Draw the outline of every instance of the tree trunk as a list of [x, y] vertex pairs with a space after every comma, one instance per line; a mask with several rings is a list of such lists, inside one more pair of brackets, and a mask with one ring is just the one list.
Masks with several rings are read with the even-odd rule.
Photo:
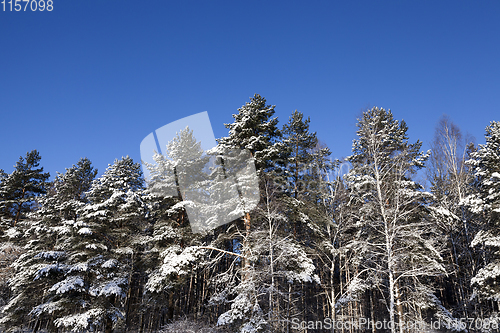
[[395, 286], [396, 307], [398, 313], [398, 317], [399, 327], [400, 333], [404, 333], [404, 329], [403, 323], [404, 315], [403, 306], [401, 300], [401, 295], [399, 289], [399, 283], [396, 283]]
[[393, 274], [391, 270], [389, 270], [389, 306], [388, 310], [389, 310], [390, 323], [390, 327], [391, 333], [396, 333], [395, 326], [394, 328], [395, 322], [395, 297], [394, 292], [395, 286]]
[[113, 331], [113, 322], [111, 318], [107, 317], [105, 323], [105, 333], [112, 333]]
[[375, 312], [373, 299], [374, 297], [374, 291], [372, 290], [370, 290], [370, 313], [371, 323], [372, 333], [376, 333], [375, 324]]
[[169, 323], [173, 322], [174, 314], [174, 293], [175, 292], [171, 291], [168, 296], [168, 305], [167, 318], [167, 322]]
[[248, 246], [249, 246], [248, 242], [250, 233], [251, 225], [251, 218], [249, 213], [247, 212], [244, 217], [245, 234], [245, 238], [243, 244], [243, 248], [244, 252], [243, 257], [243, 280], [245, 281], [249, 279], [250, 275], [250, 262], [248, 258], [249, 256]]
[[21, 201], [18, 206], [18, 208], [14, 222], [14, 227], [15, 227], [20, 217], [20, 215], [22, 208], [22, 200], [24, 199], [25, 193], [26, 188], [24, 186], [23, 188], [22, 195], [20, 201], [21, 199]]
[[33, 333], [37, 333], [41, 325], [41, 323], [40, 318], [37, 317], [34, 328], [33, 329]]

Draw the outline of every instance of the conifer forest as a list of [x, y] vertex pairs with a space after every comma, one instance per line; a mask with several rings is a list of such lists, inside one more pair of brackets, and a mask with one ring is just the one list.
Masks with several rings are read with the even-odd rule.
[[[280, 123], [265, 98], [256, 94], [233, 114], [234, 122], [225, 125], [229, 134], [217, 140], [217, 147], [204, 154], [189, 129], [175, 136], [166, 146], [167, 156], [155, 155], [156, 164], [143, 164], [127, 156], [116, 160], [100, 175], [85, 156], [53, 177], [44, 171], [42, 155], [36, 150], [22, 153], [11, 174], [0, 171], [0, 332], [242, 332], [331, 332], [344, 333], [371, 332], [411, 333], [418, 332], [500, 332], [500, 121], [485, 124], [484, 144], [474, 144], [449, 117], [443, 116], [436, 126], [430, 151], [423, 151], [419, 138], [410, 138], [402, 116], [380, 107], [370, 108], [359, 114], [350, 156], [334, 160], [329, 149], [309, 127], [311, 119], [297, 110]], [[168, 168], [182, 163], [192, 170], [201, 169], [207, 155], [217, 156], [230, 149], [248, 149], [258, 177], [259, 196], [254, 209], [241, 213], [238, 218], [201, 233], [194, 233], [186, 211], [188, 203], [174, 181], [172, 195], [161, 195], [161, 177]], [[209, 195], [218, 195], [228, 190], [221, 186]], [[196, 173], [196, 182], [204, 183], [203, 173]], [[146, 182], [143, 167], [154, 176]], [[8, 166], [16, 161], [1, 161]]]

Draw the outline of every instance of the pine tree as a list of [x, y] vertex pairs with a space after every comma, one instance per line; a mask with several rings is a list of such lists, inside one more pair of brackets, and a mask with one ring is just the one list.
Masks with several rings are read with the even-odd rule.
[[[352, 163], [352, 170], [345, 176], [350, 193], [348, 205], [351, 225], [356, 231], [350, 245], [358, 260], [354, 261], [355, 276], [351, 280], [346, 293], [338, 302], [340, 303], [356, 298], [356, 294], [376, 287], [385, 289], [383, 293], [390, 323], [392, 324], [391, 332], [396, 332], [397, 317], [399, 324], [418, 315], [405, 310], [403, 302], [405, 296], [407, 304], [419, 301], [420, 307], [433, 307], [439, 312], [441, 304], [434, 304], [431, 296], [433, 289], [431, 285], [422, 283], [428, 277], [445, 275], [431, 212], [426, 208], [431, 194], [422, 191], [422, 186], [410, 178], [423, 165], [429, 154], [420, 153], [421, 142], [408, 143], [406, 124], [393, 119], [392, 112], [376, 107], [363, 113], [358, 122], [358, 139], [353, 142], [353, 154], [347, 158]], [[404, 316], [407, 312], [410, 317]]]
[[[239, 271], [229, 270], [219, 275], [217, 279], [222, 280], [224, 285], [212, 296], [212, 305], [230, 304], [230, 308], [220, 315], [217, 322], [219, 326], [226, 326], [235, 331], [242, 332], [257, 332], [264, 331], [277, 332], [282, 330], [291, 319], [300, 316], [300, 309], [291, 302], [292, 293], [302, 285], [319, 284], [319, 278], [316, 273], [316, 268], [306, 248], [289, 236], [288, 231], [288, 220], [278, 188], [270, 178], [264, 177], [262, 187], [262, 203], [254, 213], [254, 220], [258, 222], [248, 236], [247, 243], [252, 250], [233, 255], [234, 265], [242, 259], [247, 261], [250, 267], [243, 266]], [[239, 284], [238, 275], [242, 276]]]
[[[313, 261], [309, 256], [308, 249], [289, 236], [291, 222], [289, 214], [293, 206], [306, 204], [292, 196], [289, 201], [277, 185], [286, 190], [300, 187], [300, 198], [305, 201], [312, 187], [313, 173], [307, 168], [313, 168], [317, 143], [316, 135], [308, 130], [308, 121], [303, 121], [301, 113], [296, 111], [289, 125], [284, 128], [288, 133], [284, 141], [277, 141], [280, 137], [279, 132], [274, 130], [276, 141], [268, 140], [261, 153], [251, 152], [256, 157], [260, 178], [261, 201], [259, 206], [252, 214], [252, 224], [249, 215], [244, 216], [244, 232], [236, 233], [235, 238], [242, 237], [238, 254], [233, 256], [233, 265], [240, 268], [236, 270], [229, 269], [218, 277], [227, 283], [212, 297], [212, 304], [230, 304], [230, 308], [219, 317], [218, 324], [229, 327], [240, 332], [279, 331], [286, 328], [285, 323], [300, 315], [299, 307], [292, 300], [292, 294], [299, 291], [301, 286], [319, 282]], [[263, 142], [269, 134], [259, 129], [263, 126], [268, 129], [269, 123], [250, 124], [247, 120], [255, 114], [248, 114], [248, 107], [240, 109], [240, 117], [235, 117], [235, 123], [231, 125], [230, 137], [220, 141], [224, 145], [228, 145], [232, 137], [238, 143], [241, 138], [235, 129], [239, 129], [241, 133], [248, 133], [257, 137], [251, 139], [243, 138], [249, 142]], [[308, 218], [298, 209], [295, 218], [304, 220]], [[293, 164], [298, 172], [290, 173], [286, 171]], [[244, 145], [234, 144], [233, 147], [252, 149]], [[288, 147], [293, 145], [297, 149], [291, 152]], [[239, 284], [237, 276], [242, 276]], [[266, 160], [262, 161], [264, 155]]]
[[288, 123], [284, 125], [282, 130], [283, 138], [283, 146], [286, 149], [284, 155], [286, 158], [284, 169], [287, 175], [286, 183], [292, 185], [291, 194], [296, 200], [300, 194], [307, 194], [308, 186], [308, 179], [311, 175], [311, 167], [314, 160], [313, 149], [317, 146], [318, 142], [315, 132], [311, 133], [309, 130], [310, 119], [303, 120], [303, 114], [295, 110], [289, 119]]
[[12, 266], [17, 273], [10, 279], [10, 286], [17, 296], [11, 300], [5, 309], [6, 316], [3, 320], [13, 329], [27, 323], [25, 318], [30, 317], [35, 320], [31, 325], [34, 331], [38, 330], [43, 322], [53, 326], [50, 316], [63, 304], [52, 301], [50, 297], [52, 286], [58, 282], [60, 270], [59, 264], [68, 255], [60, 245], [70, 233], [70, 227], [76, 220], [76, 210], [82, 206], [85, 202], [84, 194], [90, 187], [91, 182], [97, 173], [88, 159], [81, 159], [77, 164], [66, 170], [66, 174], [58, 174], [47, 193], [37, 198], [38, 208], [30, 217], [30, 223], [20, 229], [22, 234], [25, 252]]
[[[218, 140], [220, 150], [224, 151], [233, 149], [248, 150], [254, 159], [257, 173], [260, 177], [266, 172], [272, 170], [275, 165], [276, 160], [280, 155], [280, 144], [275, 141], [281, 137], [281, 133], [277, 127], [278, 118], [270, 118], [275, 114], [274, 107], [276, 106], [266, 105], [266, 99], [256, 93], [245, 105], [238, 109], [238, 114], [232, 114], [235, 121], [231, 124], [224, 124], [229, 130], [229, 136]], [[250, 212], [245, 212], [244, 221], [245, 232], [242, 243], [243, 252], [249, 251], [249, 244], [245, 241], [247, 240], [252, 227]], [[248, 260], [244, 259], [243, 265], [245, 269], [249, 269], [250, 264]], [[245, 254], [243, 258], [248, 258]]]
[[283, 148], [279, 162], [282, 166], [279, 170], [278, 175], [273, 177], [274, 182], [284, 185], [284, 192], [290, 198], [283, 198], [287, 202], [288, 210], [287, 216], [290, 218], [290, 223], [293, 227], [293, 232], [295, 237], [305, 243], [311, 239], [307, 236], [309, 227], [300, 222], [302, 213], [308, 215], [314, 220], [319, 223], [318, 212], [320, 201], [321, 193], [324, 189], [322, 186], [325, 175], [332, 170], [332, 163], [326, 159], [331, 153], [327, 147], [320, 147], [319, 141], [315, 132], [310, 132], [309, 128], [310, 118], [304, 120], [301, 112], [295, 111], [290, 117], [288, 123], [284, 125], [282, 130], [283, 138], [281, 144]]
[[0, 191], [0, 196], [2, 200], [0, 203], [0, 210], [13, 220], [14, 227], [20, 219], [24, 217], [24, 214], [30, 211], [33, 202], [37, 196], [46, 193], [46, 182], [50, 176], [49, 173], [43, 173], [43, 167], [39, 167], [39, 163], [41, 158], [37, 150], [32, 150], [26, 154], [24, 158], [21, 156], [15, 166], [15, 170], [2, 181]]
[[[488, 307], [486, 300], [497, 302], [500, 298], [500, 289], [499, 285], [500, 277], [500, 258], [498, 250], [500, 249], [500, 138], [500, 122], [493, 122], [486, 128], [486, 144], [479, 145], [479, 149], [471, 154], [471, 159], [467, 161], [474, 173], [477, 192], [468, 196], [463, 202], [473, 213], [477, 214], [479, 220], [484, 222], [481, 229], [474, 237], [471, 246], [481, 250], [484, 262], [483, 266], [472, 279], [471, 284], [484, 308]], [[494, 313], [490, 312], [490, 319], [498, 325], [500, 321]], [[491, 309], [498, 309], [494, 305]]]
[[[166, 156], [159, 154], [154, 155], [155, 164], [147, 165], [151, 175], [147, 190], [149, 196], [150, 214], [154, 222], [152, 226], [152, 236], [148, 240], [149, 254], [148, 263], [149, 269], [145, 291], [147, 303], [146, 307], [152, 311], [166, 311], [166, 321], [172, 321], [177, 308], [175, 300], [185, 286], [185, 282], [203, 265], [206, 251], [200, 247], [201, 243], [198, 236], [194, 235], [191, 230], [198, 232], [205, 231], [205, 227], [209, 227], [210, 221], [213, 217], [215, 208], [209, 205], [208, 194], [210, 186], [209, 173], [206, 169], [210, 168], [209, 157], [194, 136], [192, 130], [186, 128], [178, 133], [166, 146]], [[146, 319], [142, 318], [141, 323]]]
[[45, 276], [54, 276], [58, 280], [48, 290], [45, 302], [34, 309], [33, 313], [51, 313], [55, 327], [77, 330], [101, 330], [105, 332], [111, 332], [125, 316], [125, 304], [129, 288], [131, 273], [133, 269], [135, 252], [132, 243], [132, 237], [143, 229], [144, 208], [141, 196], [143, 180], [139, 164], [135, 163], [127, 156], [109, 166], [104, 174], [99, 178], [94, 180], [85, 195], [89, 202], [77, 211], [77, 220], [65, 220], [66, 235], [57, 245], [58, 250], [65, 252], [62, 260], [38, 272], [41, 278]]
[[[6, 174], [3, 169], [0, 169], [0, 187], [1, 189], [1, 184], [4, 182], [8, 175], [7, 176], [7, 172]], [[3, 200], [2, 193], [0, 193], [0, 200]]]
[[48, 194], [42, 197], [38, 200], [40, 208], [37, 212], [38, 215], [45, 218], [54, 218], [60, 220], [72, 220], [76, 221], [77, 217], [77, 211], [85, 205], [88, 201], [85, 194], [90, 188], [93, 180], [96, 176], [98, 171], [92, 167], [90, 159], [82, 158], [76, 164], [66, 170], [64, 174], [58, 174], [48, 190]]
[[238, 114], [233, 114], [234, 122], [230, 124], [224, 124], [229, 130], [229, 136], [217, 140], [222, 147], [228, 147], [231, 149], [246, 149], [250, 151], [255, 160], [256, 169], [259, 173], [270, 169], [273, 165], [272, 161], [279, 156], [279, 150], [276, 144], [276, 140], [280, 138], [281, 134], [277, 126], [278, 122], [277, 117], [271, 118], [275, 114], [274, 107], [276, 106], [266, 105], [266, 99], [256, 93], [245, 105], [238, 109]]

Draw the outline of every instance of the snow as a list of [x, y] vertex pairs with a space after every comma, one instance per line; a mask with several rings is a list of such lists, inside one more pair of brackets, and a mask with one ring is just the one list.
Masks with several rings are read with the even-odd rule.
[[74, 331], [79, 331], [88, 329], [91, 324], [97, 325], [100, 321], [100, 319], [104, 316], [106, 312], [104, 309], [99, 308], [97, 309], [91, 309], [83, 313], [71, 315], [59, 318], [54, 321], [54, 324], [58, 327], [72, 327]]
[[64, 308], [64, 303], [60, 300], [55, 302], [50, 301], [37, 306], [34, 309], [33, 307], [32, 311], [28, 314], [38, 316], [42, 314], [43, 313], [51, 314], [56, 311], [58, 311]]
[[87, 263], [77, 263], [70, 268], [69, 273], [76, 272], [84, 272], [88, 271], [89, 268]]
[[[494, 263], [490, 263], [485, 267], [480, 269], [479, 271], [473, 279], [472, 277], [471, 283], [472, 285], [485, 286], [488, 280], [489, 281], [497, 279], [500, 275], [500, 266], [499, 266]], [[500, 299], [495, 299], [495, 301], [500, 301]]]
[[64, 280], [53, 285], [49, 290], [49, 292], [55, 291], [57, 295], [58, 294], [63, 294], [72, 291], [80, 291], [84, 285], [84, 279], [79, 276], [69, 276]]
[[358, 277], [354, 277], [350, 282], [345, 293], [338, 299], [336, 305], [335, 303], [335, 307], [341, 307], [350, 302], [358, 300], [359, 296], [369, 287], [365, 282]]
[[90, 243], [92, 244], [88, 244], [84, 247], [87, 249], [96, 250], [100, 249], [106, 251], [108, 250], [108, 247], [102, 244]]
[[66, 235], [71, 233], [71, 229], [67, 226], [57, 226], [52, 228], [53, 231], [60, 235]]
[[45, 251], [47, 252], [42, 252], [34, 256], [35, 259], [39, 259], [52, 260], [56, 260], [61, 258], [67, 254], [63, 251]]
[[9, 238], [16, 238], [22, 235], [15, 227], [12, 227], [4, 231], [6, 237], [7, 236]]
[[85, 235], [92, 235], [92, 231], [89, 228], [85, 227], [83, 228], [82, 228], [78, 230], [78, 234]]
[[37, 280], [42, 277], [47, 276], [52, 272], [56, 272], [57, 273], [62, 271], [62, 268], [58, 265], [60, 264], [50, 264], [52, 265], [48, 265], [41, 269], [37, 272], [35, 277], [34, 280]]
[[119, 262], [115, 259], [111, 259], [109, 260], [108, 260], [101, 265], [102, 268], [113, 268], [117, 267], [118, 263]]
[[108, 297], [113, 295], [121, 298], [125, 297], [125, 293], [122, 287], [127, 285], [127, 278], [116, 278], [112, 280], [98, 285], [92, 286], [89, 291], [90, 296], [103, 296]]
[[167, 276], [173, 274], [180, 275], [184, 275], [188, 274], [188, 270], [189, 266], [194, 264], [200, 256], [202, 252], [197, 246], [187, 247], [180, 253], [181, 249], [177, 246], [173, 246], [164, 251], [160, 256], [164, 257], [163, 264], [160, 268], [160, 272], [163, 276]]
[[112, 251], [118, 254], [132, 255], [134, 254], [134, 250], [132, 248], [128, 247], [123, 247], [115, 249]]
[[159, 241], [171, 239], [176, 239], [180, 236], [179, 235], [175, 229], [173, 227], [169, 226], [164, 226], [154, 231], [154, 239], [155, 241]]
[[231, 305], [231, 309], [220, 316], [217, 323], [218, 326], [222, 326], [233, 323], [236, 320], [241, 320], [252, 310], [253, 306], [249, 298], [244, 294], [240, 294], [233, 300]]

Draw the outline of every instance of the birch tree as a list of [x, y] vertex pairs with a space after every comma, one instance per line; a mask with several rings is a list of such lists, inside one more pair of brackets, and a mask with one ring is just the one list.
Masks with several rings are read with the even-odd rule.
[[470, 138], [464, 136], [458, 127], [447, 116], [443, 116], [439, 121], [435, 131], [434, 139], [431, 145], [432, 152], [429, 165], [426, 170], [431, 186], [431, 190], [435, 198], [433, 205], [439, 226], [447, 240], [448, 248], [445, 255], [449, 264], [451, 288], [446, 287], [446, 292], [450, 289], [454, 299], [451, 305], [459, 317], [469, 317], [469, 311], [468, 306], [472, 291], [470, 287], [470, 280], [476, 270], [478, 258], [470, 246], [473, 236], [477, 230], [477, 223], [473, 216], [461, 202], [469, 195], [472, 178], [471, 168], [465, 163], [473, 146]]
[[[356, 231], [350, 245], [351, 249], [359, 259], [355, 274], [339, 304], [365, 289], [374, 288], [380, 289], [391, 325], [391, 332], [403, 331], [402, 323], [407, 319], [404, 301], [417, 295], [425, 300], [424, 293], [432, 294], [433, 289], [431, 285], [423, 283], [427, 277], [440, 276], [445, 274], [436, 234], [435, 224], [426, 206], [432, 194], [423, 191], [421, 185], [412, 180], [412, 175], [423, 166], [428, 154], [420, 152], [421, 142], [408, 143], [406, 122], [395, 120], [390, 110], [375, 107], [364, 112], [358, 120], [357, 138], [353, 144], [353, 154], [347, 158], [352, 165], [352, 169], [346, 176], [347, 185], [350, 193], [348, 202], [350, 223]], [[428, 297], [423, 304], [427, 307], [431, 306], [432, 300]], [[440, 304], [432, 304], [438, 308]]]

